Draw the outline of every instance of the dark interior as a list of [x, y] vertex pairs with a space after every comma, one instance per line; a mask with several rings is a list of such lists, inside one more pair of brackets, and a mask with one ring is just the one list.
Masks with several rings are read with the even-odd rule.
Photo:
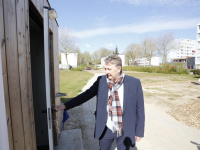
[[30, 10], [29, 20], [30, 28], [30, 41], [31, 61], [32, 82], [33, 98], [34, 110], [35, 128], [37, 147], [38, 150], [47, 150], [49, 149], [48, 128], [47, 124], [46, 105], [46, 98], [45, 81], [45, 77], [44, 50], [44, 40], [43, 25], [39, 19], [38, 20], [36, 15]]

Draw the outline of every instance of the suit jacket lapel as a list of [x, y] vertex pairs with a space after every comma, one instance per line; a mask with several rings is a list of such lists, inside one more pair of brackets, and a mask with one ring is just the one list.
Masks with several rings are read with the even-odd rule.
[[105, 108], [106, 108], [108, 96], [108, 85], [106, 80], [106, 76], [105, 75], [102, 79], [102, 85], [101, 86], [102, 92], [100, 92], [100, 98], [101, 96], [100, 100], [101, 98], [101, 103], [104, 109]]
[[124, 81], [124, 95], [123, 99], [124, 97], [123, 102], [123, 114], [124, 114], [126, 107], [127, 101], [129, 98], [129, 85], [128, 80], [125, 74]]

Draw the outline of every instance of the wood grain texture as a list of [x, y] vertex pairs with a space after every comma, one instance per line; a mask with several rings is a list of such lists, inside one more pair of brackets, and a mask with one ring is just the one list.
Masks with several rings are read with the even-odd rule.
[[34, 113], [33, 100], [32, 85], [31, 68], [31, 64], [30, 47], [30, 42], [29, 21], [29, 0], [25, 0], [25, 5], [24, 9], [25, 17], [25, 34], [26, 52], [27, 72], [27, 79], [28, 83], [27, 90], [27, 95], [29, 104], [30, 118], [32, 140], [32, 146], [33, 150], [37, 150], [36, 138], [35, 129]]
[[5, 0], [3, 4], [4, 4], [4, 23], [5, 29], [6, 49], [7, 68], [8, 78], [9, 92], [10, 102], [10, 106], [12, 122], [14, 150], [24, 150], [25, 148], [24, 140], [23, 121], [21, 102], [20, 87], [20, 83], [18, 62], [17, 43], [17, 37], [16, 32], [17, 34], [16, 26], [17, 28], [16, 19], [16, 4], [14, 0]]
[[9, 146], [10, 150], [13, 150], [13, 139], [12, 132], [11, 115], [10, 111], [9, 94], [8, 84], [7, 73], [7, 67], [6, 52], [5, 45], [4, 28], [4, 22], [3, 13], [4, 15], [3, 10], [3, 0], [0, 0], [0, 44], [1, 48], [2, 64], [3, 78], [4, 92], [5, 100], [6, 110], [7, 126], [8, 130]]
[[31, 127], [30, 112], [30, 106], [28, 96], [28, 79], [26, 53], [27, 48], [26, 50], [27, 44], [26, 46], [25, 31], [25, 8], [25, 0], [19, 0], [21, 1], [16, 1], [17, 21], [17, 27], [18, 51], [18, 57], [19, 69], [20, 85], [21, 99], [22, 111], [24, 135], [25, 146], [26, 150], [32, 150], [33, 148], [33, 143]]
[[[54, 19], [53, 26], [53, 49], [54, 65], [53, 63], [54, 67], [53, 66], [54, 70], [54, 82], [55, 94], [59, 92], [60, 92], [59, 74], [59, 56], [58, 41], [58, 28], [57, 24]], [[58, 122], [58, 129], [57, 133], [58, 137], [60, 137], [60, 133], [61, 121], [61, 112], [57, 112], [59, 113], [56, 113], [56, 119]], [[60, 97], [56, 97], [58, 98], [55, 98], [55, 105], [60, 105], [61, 101], [60, 103]]]

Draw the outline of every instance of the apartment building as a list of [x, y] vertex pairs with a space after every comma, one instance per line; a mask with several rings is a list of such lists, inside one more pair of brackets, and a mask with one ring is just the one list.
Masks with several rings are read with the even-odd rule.
[[200, 69], [200, 22], [197, 26], [197, 46], [196, 57], [195, 61], [196, 69]]
[[176, 53], [177, 57], [175, 58], [184, 58], [191, 57], [195, 57], [196, 50], [196, 46], [197, 44], [196, 40], [185, 39], [181, 38], [182, 39], [178, 39], [177, 42], [177, 49]]

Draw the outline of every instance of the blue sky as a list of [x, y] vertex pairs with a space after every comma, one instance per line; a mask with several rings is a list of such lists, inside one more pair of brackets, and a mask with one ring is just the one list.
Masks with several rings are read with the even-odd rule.
[[80, 48], [81, 52], [88, 51], [92, 54], [92, 52], [102, 47], [114, 50], [117, 44], [120, 53], [124, 52], [129, 44], [134, 43], [140, 43], [141, 39], [146, 35], [153, 37], [157, 37], [161, 34], [168, 32], [173, 32], [176, 38], [184, 38], [189, 39], [196, 40], [197, 28], [197, 24], [200, 23], [200, 0], [49, 0], [51, 7], [55, 9], [58, 16], [57, 20], [60, 28], [66, 28], [70, 29], [77, 38], [77, 42]]

